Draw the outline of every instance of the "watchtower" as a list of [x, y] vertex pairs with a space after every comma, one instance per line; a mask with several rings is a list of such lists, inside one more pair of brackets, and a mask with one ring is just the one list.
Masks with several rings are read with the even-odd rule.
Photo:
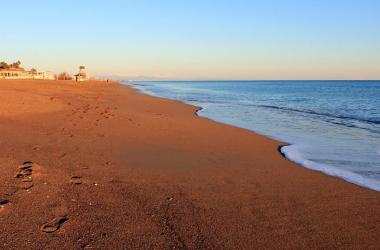
[[86, 78], [86, 73], [85, 66], [80, 66], [79, 69], [79, 75], [84, 78]]
[[86, 81], [88, 80], [87, 74], [85, 68], [85, 66], [80, 66], [79, 69], [79, 73], [75, 75], [76, 80], [77, 82]]

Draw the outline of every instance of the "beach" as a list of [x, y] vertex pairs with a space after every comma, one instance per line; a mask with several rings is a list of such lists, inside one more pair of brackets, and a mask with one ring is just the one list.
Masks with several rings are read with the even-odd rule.
[[131, 87], [114, 82], [91, 81], [83, 83], [70, 81], [0, 80], [0, 158], [0, 204], [0, 246], [4, 249], [225, 249], [359, 249], [377, 249], [380, 244], [380, 193], [366, 189], [327, 175], [300, 167], [283, 157], [278, 150], [282, 143], [246, 130], [219, 123], [196, 115], [198, 108], [176, 101], [141, 94]]

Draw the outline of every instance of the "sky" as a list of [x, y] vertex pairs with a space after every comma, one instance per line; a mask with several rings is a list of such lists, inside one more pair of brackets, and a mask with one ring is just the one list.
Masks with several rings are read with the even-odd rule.
[[380, 0], [196, 0], [64, 0], [20, 0], [1, 2], [0, 17], [2, 21], [0, 36], [0, 61], [22, 61], [24, 67], [63, 72], [75, 73], [80, 65], [85, 65], [89, 74], [93, 76], [106, 76], [130, 79], [166, 79], [207, 80], [228, 79], [247, 80], [276, 79], [380, 79]]

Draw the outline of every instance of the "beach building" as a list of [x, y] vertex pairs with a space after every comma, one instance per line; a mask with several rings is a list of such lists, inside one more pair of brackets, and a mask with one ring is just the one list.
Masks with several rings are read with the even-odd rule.
[[0, 79], [29, 79], [29, 75], [27, 71], [26, 72], [24, 68], [5, 68], [7, 69], [0, 68]]
[[55, 77], [53, 73], [49, 71], [39, 71], [35, 70], [27, 71], [23, 68], [0, 68], [0, 79], [16, 79], [20, 80], [31, 79], [49, 80], [53, 80], [56, 78]]
[[79, 69], [79, 73], [75, 75], [76, 81], [79, 82], [84, 81], [88, 81], [89, 79], [89, 77], [86, 72], [85, 66], [80, 66]]
[[29, 74], [31, 78], [32, 79], [49, 80], [53, 80], [55, 79], [55, 75], [52, 72], [48, 71], [41, 71], [33, 70], [29, 72]]

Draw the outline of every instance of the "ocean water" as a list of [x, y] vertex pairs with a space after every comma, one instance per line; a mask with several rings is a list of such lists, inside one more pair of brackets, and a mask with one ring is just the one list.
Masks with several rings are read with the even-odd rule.
[[289, 144], [281, 148], [282, 153], [289, 159], [304, 167], [323, 172], [343, 179], [347, 181], [373, 190], [380, 191], [380, 81], [175, 81], [165, 82], [161, 81], [151, 82], [127, 82], [132, 86], [147, 94], [178, 100], [204, 108], [198, 114], [217, 121], [248, 129]]

